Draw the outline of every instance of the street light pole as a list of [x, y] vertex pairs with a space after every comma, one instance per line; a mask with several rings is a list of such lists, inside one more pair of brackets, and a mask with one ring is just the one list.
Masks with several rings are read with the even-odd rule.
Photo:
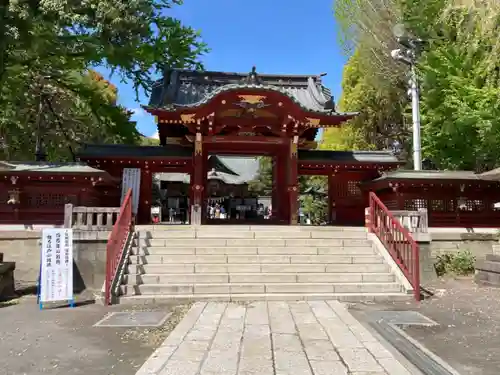
[[35, 154], [35, 161], [40, 162], [46, 161], [46, 155], [44, 151], [43, 145], [42, 130], [42, 121], [44, 120], [44, 116], [43, 112], [44, 108], [43, 98], [43, 94], [40, 94], [40, 97], [38, 113], [36, 121], [37, 121], [37, 125], [35, 137], [36, 137]]
[[419, 95], [418, 80], [415, 66], [416, 65], [412, 64], [410, 69], [411, 79], [410, 77], [411, 85], [412, 111], [413, 129], [413, 154], [414, 170], [422, 170], [421, 140], [420, 110]]
[[412, 101], [413, 140], [413, 154], [414, 170], [422, 170], [421, 139], [420, 111], [418, 79], [416, 68], [416, 63], [417, 55], [423, 43], [423, 41], [419, 39], [415, 39], [407, 36], [405, 28], [403, 24], [397, 24], [393, 29], [394, 34], [397, 38], [398, 42], [405, 48], [392, 50], [391, 55], [394, 60], [402, 62], [410, 67], [410, 93]]

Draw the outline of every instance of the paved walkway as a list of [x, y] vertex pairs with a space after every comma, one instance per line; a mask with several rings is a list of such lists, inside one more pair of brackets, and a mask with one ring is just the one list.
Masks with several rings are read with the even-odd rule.
[[257, 302], [246, 305], [230, 303], [196, 303], [170, 335], [139, 370], [136, 375], [156, 374], [161, 375], [323, 375], [410, 375], [407, 369], [402, 366], [362, 324], [353, 317], [341, 303], [334, 301], [313, 301], [309, 302]]

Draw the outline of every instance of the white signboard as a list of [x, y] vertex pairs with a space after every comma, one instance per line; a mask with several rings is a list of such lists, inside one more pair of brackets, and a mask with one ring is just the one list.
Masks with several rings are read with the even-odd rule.
[[141, 168], [123, 168], [122, 184], [122, 188], [121, 203], [122, 204], [126, 194], [129, 189], [132, 189], [132, 210], [133, 214], [137, 214], [138, 210], [139, 200], [139, 195], [141, 175]]
[[47, 302], [68, 300], [73, 301], [73, 230], [65, 228], [51, 228], [49, 229], [44, 229], [42, 233], [42, 239], [40, 277], [40, 303]]

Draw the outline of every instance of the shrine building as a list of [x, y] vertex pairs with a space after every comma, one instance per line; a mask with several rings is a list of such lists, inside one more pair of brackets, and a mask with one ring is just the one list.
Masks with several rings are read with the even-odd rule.
[[208, 160], [211, 155], [266, 156], [272, 158], [273, 172], [272, 210], [271, 219], [266, 223], [281, 224], [296, 224], [298, 219], [298, 175], [328, 175], [328, 194], [330, 205], [334, 202], [336, 222], [363, 225], [366, 198], [357, 184], [378, 177], [381, 172], [397, 168], [401, 163], [389, 152], [340, 152], [316, 150], [317, 144], [315, 140], [319, 129], [339, 126], [344, 122], [355, 117], [357, 113], [337, 113], [331, 92], [322, 84], [321, 76], [277, 75], [261, 75], [253, 68], [249, 74], [168, 70], [163, 78], [154, 84], [149, 104], [143, 108], [156, 118], [161, 147], [140, 147], [105, 145], [87, 145], [80, 153], [79, 158], [95, 168], [104, 170], [117, 177], [123, 173], [123, 168], [141, 168], [138, 216], [139, 223], [149, 222], [152, 197], [152, 173], [184, 173], [190, 176], [189, 199], [191, 222], [205, 223], [207, 204]]
[[[44, 165], [7, 163], [0, 167], [0, 223], [36, 221], [43, 223], [63, 222], [64, 203], [102, 207], [118, 207], [125, 188], [132, 188], [137, 223], [146, 224], [152, 222], [152, 214], [162, 190], [166, 191], [168, 204], [177, 207], [181, 221], [196, 224], [209, 224], [213, 222], [207, 212], [211, 202], [226, 202], [228, 211], [261, 204], [248, 194], [248, 184], [258, 173], [258, 156], [272, 159], [272, 189], [265, 204], [270, 210], [263, 224], [298, 224], [299, 175], [319, 175], [327, 178], [328, 223], [334, 225], [363, 225], [370, 192], [375, 192], [390, 210], [409, 210], [428, 209], [430, 226], [464, 227], [486, 227], [500, 225], [500, 212], [495, 205], [500, 201], [500, 183], [472, 172], [408, 171], [397, 170], [404, 164], [389, 151], [334, 151], [318, 150], [316, 139], [320, 128], [338, 127], [358, 114], [337, 112], [331, 92], [323, 85], [321, 75], [280, 75], [258, 74], [254, 67], [250, 73], [169, 70], [154, 84], [149, 104], [143, 108], [156, 119], [161, 146], [105, 145], [86, 144], [77, 154], [79, 163], [48, 167]], [[238, 212], [226, 216], [238, 218], [237, 224], [253, 219]], [[237, 157], [245, 157], [244, 161], [236, 162]]]

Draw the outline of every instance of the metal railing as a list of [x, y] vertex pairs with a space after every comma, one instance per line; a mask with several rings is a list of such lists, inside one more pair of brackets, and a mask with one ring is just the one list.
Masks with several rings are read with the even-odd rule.
[[376, 235], [385, 247], [394, 260], [398, 265], [413, 287], [415, 299], [420, 302], [420, 277], [419, 254], [419, 247], [417, 243], [406, 228], [401, 224], [376, 195], [371, 191], [369, 196], [370, 208], [370, 220], [369, 227], [370, 231]]
[[112, 290], [118, 270], [123, 259], [124, 252], [130, 239], [130, 236], [133, 232], [132, 201], [132, 189], [129, 189], [121, 206], [119, 213], [108, 240], [106, 250], [106, 268], [105, 291], [105, 304], [109, 306], [112, 302]]

